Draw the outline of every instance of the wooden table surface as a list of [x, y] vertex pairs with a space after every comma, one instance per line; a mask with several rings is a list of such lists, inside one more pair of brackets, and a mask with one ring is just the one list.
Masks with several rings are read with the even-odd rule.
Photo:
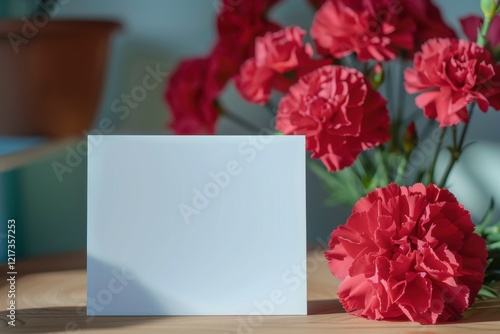
[[[269, 333], [312, 333], [316, 334], [349, 333], [478, 333], [500, 333], [500, 300], [479, 301], [467, 312], [460, 322], [428, 326], [407, 322], [374, 321], [358, 318], [344, 312], [335, 293], [339, 282], [329, 273], [321, 249], [309, 251], [308, 296], [308, 316], [266, 316], [258, 318], [250, 318], [246, 316], [217, 316], [161, 317], [101, 317], [91, 318], [85, 316], [86, 290], [85, 254], [80, 253], [23, 262], [17, 265], [18, 275], [16, 284], [17, 310], [17, 323], [15, 328], [8, 325], [6, 308], [8, 291], [4, 278], [0, 283], [0, 296], [4, 299], [0, 316], [0, 333], [203, 333], [233, 333], [238, 334]], [[6, 268], [2, 268], [2, 277], [5, 277]]]

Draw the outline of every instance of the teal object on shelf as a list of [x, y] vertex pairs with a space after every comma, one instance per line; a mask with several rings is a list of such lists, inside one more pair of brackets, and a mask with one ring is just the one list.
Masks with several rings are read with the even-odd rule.
[[33, 13], [37, 6], [37, 0], [0, 0], [0, 18], [20, 18], [24, 16], [28, 16]]
[[6, 188], [4, 184], [5, 183], [4, 178], [4, 174], [0, 174], [0, 217], [1, 221], [0, 226], [0, 264], [6, 262], [7, 256], [7, 244], [6, 240], [7, 226], [6, 205], [4, 197]]
[[41, 137], [8, 137], [0, 136], [0, 157], [10, 154], [17, 153], [22, 151], [36, 146], [37, 145], [42, 143], [47, 140]]
[[[59, 180], [52, 167], [53, 162], [65, 163], [67, 152], [66, 147], [61, 147], [59, 151], [37, 157], [33, 160], [25, 161], [9, 169], [2, 168], [0, 175], [0, 265], [7, 261], [7, 227], [9, 219], [14, 219], [16, 223], [16, 260], [31, 257], [71, 251], [80, 251], [86, 248], [86, 174], [87, 170], [86, 157], [82, 158], [80, 165], [73, 168], [71, 172], [65, 173], [63, 181]], [[10, 154], [29, 149], [37, 149], [37, 146], [45, 144], [46, 139], [30, 137], [0, 137], [0, 159]]]
[[[20, 200], [19, 186], [20, 172], [19, 168], [6, 171], [0, 173], [0, 264], [7, 262], [7, 227], [9, 219], [18, 219], [20, 212], [19, 206]], [[45, 140], [41, 138], [24, 138], [0, 137], [0, 158], [7, 155], [16, 153], [37, 146]], [[16, 246], [17, 250], [22, 250], [22, 240], [16, 238]], [[16, 252], [16, 255], [23, 255], [20, 253]]]
[[[15, 220], [19, 213], [18, 206], [19, 201], [18, 198], [19, 194], [18, 189], [16, 186], [18, 178], [18, 170], [12, 170], [0, 174], [0, 217], [1, 221], [0, 240], [0, 263], [5, 263], [7, 260], [7, 231], [8, 221], [12, 219]], [[19, 249], [19, 245], [16, 238], [16, 248]]]

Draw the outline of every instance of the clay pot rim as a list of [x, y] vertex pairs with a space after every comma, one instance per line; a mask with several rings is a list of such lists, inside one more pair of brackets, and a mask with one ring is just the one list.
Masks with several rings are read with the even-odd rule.
[[[97, 20], [93, 19], [91, 20], [83, 19], [52, 19], [44, 25], [38, 26], [34, 23], [38, 30], [37, 34], [50, 35], [65, 35], [69, 33], [74, 34], [95, 34], [95, 32], [104, 30], [111, 31], [123, 29], [123, 24], [114, 20]], [[0, 22], [0, 36], [10, 34], [8, 33], [22, 34], [26, 23], [25, 21], [18, 19], [2, 19]], [[28, 21], [33, 24], [32, 20]]]

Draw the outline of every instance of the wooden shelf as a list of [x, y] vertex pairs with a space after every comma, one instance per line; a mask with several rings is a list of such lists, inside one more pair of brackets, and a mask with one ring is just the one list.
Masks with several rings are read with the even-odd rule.
[[83, 138], [70, 138], [66, 139], [63, 139], [43, 142], [33, 147], [18, 152], [0, 156], [0, 173], [16, 168], [52, 155], [62, 151], [68, 145], [72, 145], [76, 143], [80, 140], [86, 140]]

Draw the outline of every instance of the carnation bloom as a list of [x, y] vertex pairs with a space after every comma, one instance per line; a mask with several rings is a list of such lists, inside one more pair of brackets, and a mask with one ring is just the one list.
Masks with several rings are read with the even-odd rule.
[[308, 44], [303, 45], [303, 40], [306, 32], [302, 29], [295, 26], [291, 26], [276, 32], [270, 32], [261, 37], [258, 37], [255, 42], [255, 56], [246, 60], [240, 69], [240, 73], [236, 80], [236, 86], [244, 98], [251, 102], [263, 104], [267, 102], [273, 88], [285, 93], [291, 84], [295, 83], [298, 77], [316, 68], [331, 62], [329, 59], [317, 60], [311, 59], [313, 52], [312, 47]]
[[408, 56], [412, 57], [414, 53], [420, 50], [420, 46], [428, 40], [434, 38], [455, 38], [456, 36], [455, 32], [445, 23], [438, 8], [433, 3], [431, 0], [421, 0], [417, 1], [413, 0], [401, 0], [402, 10], [403, 8], [401, 15], [408, 15], [413, 21], [415, 23], [416, 29], [414, 34], [415, 48], [408, 53]]
[[234, 69], [233, 75], [237, 73], [240, 65], [247, 59], [253, 56], [254, 52], [254, 46], [256, 38], [265, 34], [265, 33], [279, 30], [281, 27], [277, 24], [271, 21], [266, 18], [266, 11], [279, 0], [257, 0], [255, 1], [240, 1], [237, 3], [234, 1], [224, 1], [223, 6], [217, 17], [217, 27], [219, 39], [217, 45], [222, 44], [224, 47], [219, 46], [227, 51], [226, 57], [233, 57], [232, 63], [238, 64]]
[[211, 134], [215, 133], [215, 125], [218, 118], [219, 114], [215, 105], [215, 100], [219, 90], [215, 87], [207, 87], [207, 78], [210, 62], [210, 58], [197, 58], [186, 60], [180, 63], [175, 71], [170, 77], [165, 95], [165, 97], [170, 107], [173, 119], [169, 126], [176, 134]]
[[362, 151], [372, 148], [387, 141], [390, 137], [389, 128], [389, 118], [386, 103], [382, 96], [369, 85], [362, 73], [354, 69], [340, 66], [327, 65], [317, 69], [300, 78], [298, 82], [290, 87], [288, 94], [280, 100], [278, 111], [276, 128], [286, 134], [306, 136], [306, 149], [312, 152], [312, 157], [320, 159], [330, 171], [335, 171], [351, 165]]
[[267, 11], [273, 6], [281, 0], [263, 0], [243, 1], [224, 0], [217, 18], [217, 29], [220, 37], [231, 39], [236, 52], [236, 47], [243, 47], [248, 46], [252, 48], [251, 43], [247, 43], [252, 40], [257, 36], [263, 35], [266, 31], [275, 31], [280, 27], [266, 18]]
[[264, 16], [270, 8], [282, 0], [254, 0], [250, 1], [240, 0], [221, 0], [217, 2], [220, 6], [220, 12], [236, 12], [240, 15], [249, 15], [258, 14]]
[[233, 51], [233, 47], [225, 41], [219, 40], [210, 53], [209, 58], [208, 71], [206, 77], [206, 88], [214, 92], [217, 92], [216, 96], [221, 92], [229, 80], [236, 75], [242, 62], [241, 55]]
[[346, 223], [332, 232], [329, 248], [325, 253], [331, 272], [342, 281], [337, 291], [343, 306], [349, 312], [371, 319], [407, 319], [425, 324], [455, 320], [473, 303], [483, 283], [487, 254], [485, 241], [475, 233], [469, 213], [448, 190], [432, 185], [417, 184], [409, 188], [391, 184], [385, 188], [379, 188], [358, 201]]
[[308, 0], [308, 1], [313, 8], [315, 9], [319, 9], [327, 0]]
[[372, 59], [379, 61], [387, 61], [395, 58], [399, 49], [406, 50], [412, 50], [414, 46], [414, 40], [415, 24], [411, 18], [405, 15], [399, 15], [402, 10], [393, 0], [331, 0], [324, 3], [322, 7], [317, 12], [312, 25], [311, 34], [321, 54], [325, 55], [329, 54], [335, 57], [340, 58], [355, 52], [360, 61], [366, 61]]
[[454, 39], [431, 39], [422, 46], [422, 51], [415, 54], [414, 61], [414, 68], [405, 70], [405, 88], [410, 93], [421, 93], [416, 99], [416, 103], [419, 108], [423, 108], [425, 114], [428, 118], [437, 120], [442, 128], [464, 122], [468, 122], [469, 116], [466, 108], [471, 102], [475, 101], [483, 112], [487, 111], [490, 105], [496, 109], [500, 109], [500, 66], [496, 65], [488, 51], [472, 42]]
[[265, 15], [267, 10], [281, 0], [257, 0], [255, 1], [223, 1], [221, 10], [217, 17], [218, 40], [212, 52], [210, 70], [210, 74], [207, 78], [210, 86], [223, 86], [233, 77], [238, 74], [241, 64], [246, 60], [254, 55], [254, 47], [256, 38], [263, 35], [268, 32], [276, 31], [280, 29], [279, 25], [266, 19]]
[[216, 99], [228, 81], [238, 73], [241, 64], [254, 53], [254, 39], [268, 32], [279, 30], [279, 26], [265, 18], [266, 10], [281, 0], [257, 0], [255, 1], [241, 1], [237, 3], [233, 1], [223, 1], [218, 14], [217, 23], [219, 38], [210, 54], [207, 58], [190, 59], [182, 62], [171, 76], [165, 96], [173, 115], [173, 120], [169, 125], [176, 134], [195, 134], [204, 133], [211, 134], [215, 133], [216, 122], [220, 114]]

